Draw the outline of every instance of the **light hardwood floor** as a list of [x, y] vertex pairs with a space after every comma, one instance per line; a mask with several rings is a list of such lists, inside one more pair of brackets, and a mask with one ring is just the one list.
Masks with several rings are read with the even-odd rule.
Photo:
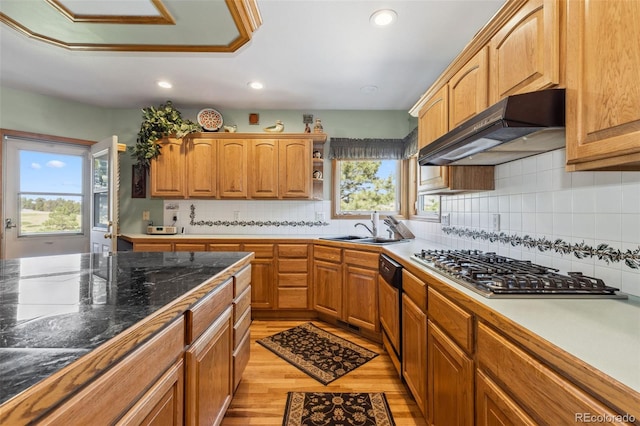
[[330, 332], [380, 354], [379, 356], [326, 386], [302, 372], [257, 343], [256, 340], [304, 323], [306, 321], [253, 321], [251, 328], [251, 351], [250, 360], [234, 397], [221, 425], [281, 425], [288, 391], [321, 392], [385, 392], [394, 420], [398, 426], [418, 426], [427, 425], [407, 388], [401, 381], [382, 346], [360, 337], [343, 329], [321, 321], [313, 320], [314, 324]]

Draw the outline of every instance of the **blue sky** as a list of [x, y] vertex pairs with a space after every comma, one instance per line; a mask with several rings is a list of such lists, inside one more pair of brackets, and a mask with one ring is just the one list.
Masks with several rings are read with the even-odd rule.
[[83, 157], [79, 156], [56, 154], [22, 150], [20, 152], [20, 192], [35, 192], [74, 193], [78, 194], [82, 192], [82, 163]]

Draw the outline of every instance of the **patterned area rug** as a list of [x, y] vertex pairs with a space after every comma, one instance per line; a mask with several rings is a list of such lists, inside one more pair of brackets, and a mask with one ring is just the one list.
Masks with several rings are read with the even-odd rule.
[[256, 341], [274, 353], [312, 377], [326, 385], [376, 357], [378, 354], [317, 327], [311, 323], [307, 323]]
[[288, 394], [283, 426], [341, 426], [345, 425], [370, 426], [395, 426], [394, 422], [384, 393], [317, 393], [289, 392]]

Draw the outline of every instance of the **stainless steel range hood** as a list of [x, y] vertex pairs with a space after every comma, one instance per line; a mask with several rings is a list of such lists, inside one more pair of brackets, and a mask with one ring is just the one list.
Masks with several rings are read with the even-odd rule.
[[473, 117], [420, 150], [418, 159], [420, 165], [495, 165], [565, 147], [565, 89], [549, 89], [524, 94], [509, 96]]

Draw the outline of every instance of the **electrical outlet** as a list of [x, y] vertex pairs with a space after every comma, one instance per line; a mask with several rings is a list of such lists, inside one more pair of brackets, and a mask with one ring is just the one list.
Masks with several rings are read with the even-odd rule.
[[239, 213], [241, 212], [237, 211], [234, 211], [233, 214], [233, 218], [234, 220], [238, 220], [239, 218]]
[[450, 214], [448, 213], [443, 213], [441, 216], [441, 225], [444, 226], [449, 226], [450, 224]]
[[318, 221], [324, 221], [324, 212], [315, 212], [315, 220]]
[[492, 217], [492, 230], [493, 232], [497, 232], [500, 231], [500, 214], [493, 214]]
[[150, 211], [143, 211], [142, 214], [142, 220], [146, 221], [150, 220]]
[[179, 219], [179, 211], [175, 211], [174, 213], [173, 211], [173, 222], [177, 222]]

